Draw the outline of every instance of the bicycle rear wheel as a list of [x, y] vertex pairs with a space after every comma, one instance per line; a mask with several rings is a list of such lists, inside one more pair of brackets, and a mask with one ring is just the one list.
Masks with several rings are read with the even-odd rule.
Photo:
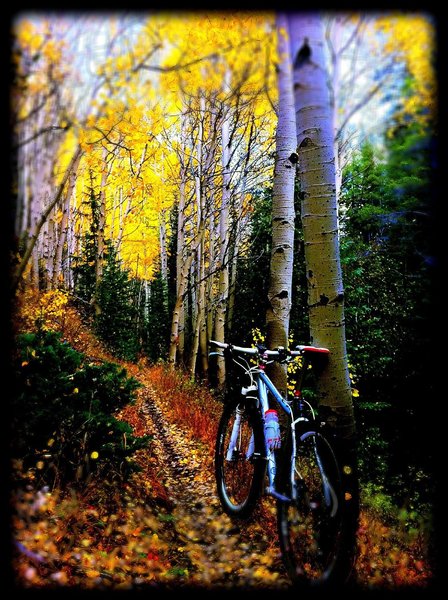
[[284, 564], [293, 583], [297, 585], [320, 585], [336, 582], [340, 573], [339, 562], [343, 531], [340, 473], [335, 455], [328, 441], [318, 431], [308, 430], [297, 434], [297, 448], [294, 469], [294, 484], [296, 498], [290, 502], [279, 501], [277, 510], [279, 539]]
[[235, 399], [226, 404], [218, 427], [215, 455], [215, 472], [218, 494], [224, 511], [231, 516], [242, 518], [248, 518], [253, 511], [262, 492], [262, 486], [266, 471], [264, 432], [260, 411], [256, 409], [255, 401], [250, 399]]

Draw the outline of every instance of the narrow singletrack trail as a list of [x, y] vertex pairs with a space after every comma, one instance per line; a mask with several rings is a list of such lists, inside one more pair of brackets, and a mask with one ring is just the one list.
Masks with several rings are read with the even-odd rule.
[[[258, 587], [288, 590], [290, 584], [282, 566], [275, 528], [263, 529], [263, 523], [257, 522], [257, 513], [250, 522], [240, 521], [235, 522], [222, 511], [216, 492], [214, 474], [209, 461], [202, 460], [203, 448], [189, 434], [167, 420], [169, 409], [151, 388], [147, 386], [140, 391], [140, 412], [146, 421], [147, 430], [153, 437], [150, 451], [157, 457], [159, 474], [173, 507], [171, 514], [180, 549], [189, 563], [189, 576], [186, 582], [189, 586], [205, 587], [245, 588]], [[275, 505], [271, 499], [264, 498], [265, 510], [274, 511]]]

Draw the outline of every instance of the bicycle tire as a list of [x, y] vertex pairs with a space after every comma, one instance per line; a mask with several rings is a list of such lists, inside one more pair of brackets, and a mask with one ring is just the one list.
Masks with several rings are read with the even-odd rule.
[[[215, 451], [215, 473], [218, 495], [223, 509], [229, 516], [245, 519], [252, 514], [262, 493], [263, 482], [266, 474], [266, 465], [264, 431], [262, 419], [260, 412], [256, 406], [256, 399], [243, 399], [237, 398], [229, 401], [225, 406], [219, 423]], [[230, 449], [230, 442], [238, 412], [241, 419], [237, 442]]]
[[[297, 491], [296, 501], [287, 502], [279, 500], [277, 504], [277, 518], [279, 541], [283, 562], [293, 585], [300, 586], [315, 587], [342, 583], [344, 578], [343, 557], [342, 549], [344, 529], [342, 489], [340, 472], [335, 454], [328, 440], [309, 423], [309, 429], [298, 431], [296, 440], [297, 446], [294, 483]], [[292, 490], [287, 489], [289, 496]]]

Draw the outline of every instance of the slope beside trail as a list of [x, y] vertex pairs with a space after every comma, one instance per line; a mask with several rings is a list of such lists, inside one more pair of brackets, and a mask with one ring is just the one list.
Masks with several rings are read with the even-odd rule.
[[17, 489], [12, 498], [13, 511], [12, 528], [15, 545], [12, 562], [13, 578], [18, 585], [25, 588], [130, 589], [150, 588], [174, 590], [185, 587], [208, 591], [216, 589], [264, 589], [289, 590], [290, 584], [282, 565], [275, 523], [275, 502], [269, 498], [263, 498], [251, 521], [234, 522], [223, 513], [217, 496], [213, 465], [213, 448], [199, 439], [192, 427], [185, 426], [174, 417], [169, 395], [156, 392], [152, 382], [152, 368], [144, 362], [138, 364], [119, 361], [108, 353], [75, 311], [69, 309], [63, 337], [75, 348], [94, 362], [112, 361], [121, 363], [141, 384], [134, 403], [127, 405], [117, 416], [132, 425], [134, 436], [150, 436], [148, 446], [137, 450], [134, 457], [139, 469], [123, 484], [96, 476], [80, 494], [66, 489], [41, 490], [30, 486]]
[[[145, 387], [139, 391], [138, 407], [147, 433], [152, 436], [151, 453], [157, 460], [160, 479], [167, 492], [177, 547], [181, 552], [180, 564], [188, 564], [188, 577], [182, 581], [192, 586], [207, 587], [274, 587], [278, 589], [288, 589], [290, 585], [281, 563], [276, 530], [272, 530], [272, 517], [269, 528], [263, 527], [264, 523], [257, 520], [263, 517], [259, 510], [251, 521], [234, 521], [223, 513], [217, 496], [211, 458], [204, 455], [204, 445], [197, 441], [189, 431], [169, 421], [170, 408], [166, 399], [160, 398], [147, 381]], [[272, 515], [275, 509], [274, 502], [265, 497], [262, 501], [264, 510]]]

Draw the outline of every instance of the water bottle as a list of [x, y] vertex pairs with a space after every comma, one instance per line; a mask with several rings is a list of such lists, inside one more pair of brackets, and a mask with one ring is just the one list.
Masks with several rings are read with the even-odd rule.
[[277, 411], [274, 409], [270, 409], [265, 412], [265, 435], [266, 441], [268, 448], [272, 450], [280, 448], [281, 441], [280, 432], [280, 428], [279, 424]]

